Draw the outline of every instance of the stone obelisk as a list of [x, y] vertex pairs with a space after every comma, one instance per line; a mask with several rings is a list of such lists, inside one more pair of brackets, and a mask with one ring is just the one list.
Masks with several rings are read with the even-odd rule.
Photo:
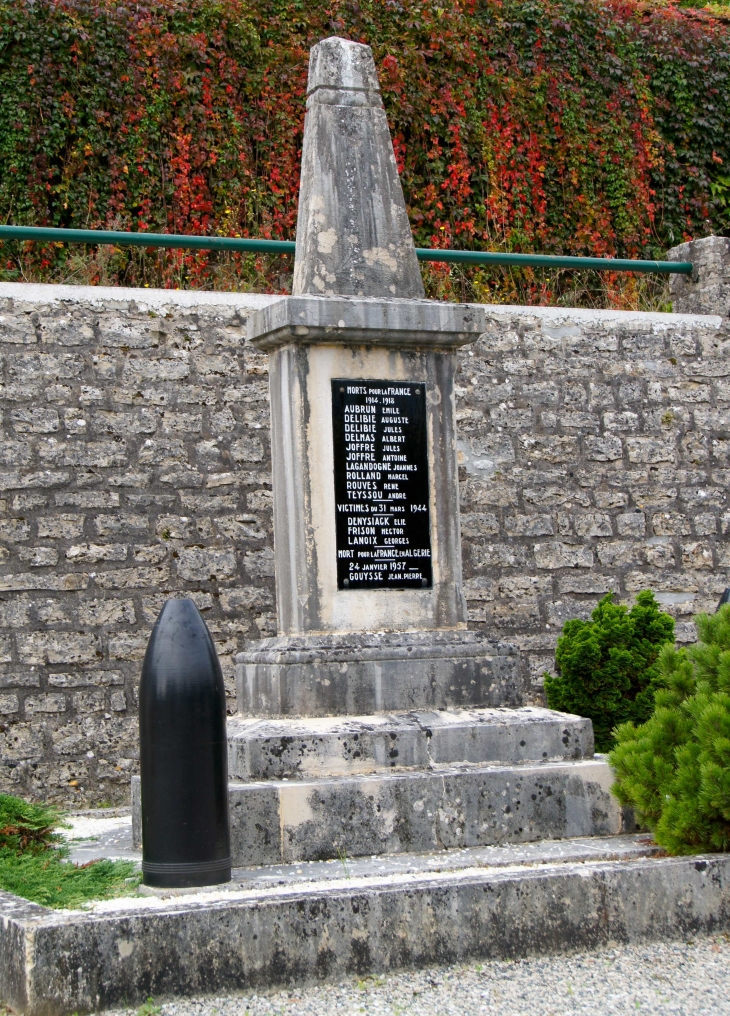
[[319, 43], [311, 50], [302, 163], [293, 295], [389, 297], [424, 299], [424, 290], [371, 50], [366, 46], [334, 38]]
[[483, 307], [426, 301], [370, 47], [332, 37], [313, 47], [310, 57], [293, 293], [252, 316], [249, 336], [257, 347], [270, 352], [270, 371], [276, 582], [279, 636], [251, 644], [237, 659], [238, 706], [246, 716], [337, 716], [399, 710], [520, 704], [521, 673], [516, 649], [468, 630], [462, 589], [454, 399], [455, 349], [476, 339], [486, 326]]

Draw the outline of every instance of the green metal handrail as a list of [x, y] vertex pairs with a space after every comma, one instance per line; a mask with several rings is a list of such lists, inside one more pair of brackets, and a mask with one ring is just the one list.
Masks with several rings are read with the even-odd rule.
[[602, 271], [678, 274], [691, 274], [693, 270], [692, 262], [677, 262], [571, 256], [556, 256], [512, 253], [430, 249], [426, 248], [416, 248], [417, 257], [421, 260], [475, 264], [490, 264], [550, 268], [586, 269]]
[[[223, 237], [38, 227], [0, 225], [0, 240], [44, 241], [74, 243], [123, 245], [156, 248], [235, 251], [248, 253], [295, 254], [294, 241]], [[415, 248], [418, 260], [453, 263], [508, 265], [528, 267], [584, 269], [603, 271], [678, 274], [691, 274], [693, 270], [692, 262], [677, 262], [566, 256], [559, 256], [420, 248]]]
[[7, 239], [92, 244], [124, 245], [157, 248], [208, 250], [222, 250], [279, 254], [294, 254], [295, 243], [290, 241], [150, 233], [19, 226], [0, 226], [0, 240]]

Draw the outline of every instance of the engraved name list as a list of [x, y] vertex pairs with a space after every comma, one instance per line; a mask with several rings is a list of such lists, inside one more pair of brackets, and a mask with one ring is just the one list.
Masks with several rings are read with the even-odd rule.
[[424, 383], [369, 380], [333, 379], [332, 386], [337, 571], [338, 589], [432, 587], [425, 387]]

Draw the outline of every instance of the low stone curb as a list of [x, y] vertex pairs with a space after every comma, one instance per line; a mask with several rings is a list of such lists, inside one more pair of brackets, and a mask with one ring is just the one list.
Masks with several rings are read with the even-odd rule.
[[52, 911], [5, 893], [0, 894], [0, 987], [3, 1000], [26, 1016], [59, 1016], [163, 997], [270, 988], [427, 965], [460, 962], [472, 957], [503, 958], [597, 948], [611, 943], [683, 938], [730, 928], [730, 855], [685, 857], [500, 869], [483, 869], [350, 880], [239, 892], [207, 893], [182, 899], [139, 898], [96, 904], [90, 912]]

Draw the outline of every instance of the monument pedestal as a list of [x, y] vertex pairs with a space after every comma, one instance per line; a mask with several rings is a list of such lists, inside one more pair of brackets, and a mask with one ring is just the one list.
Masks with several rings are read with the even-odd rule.
[[451, 631], [311, 634], [271, 638], [251, 644], [250, 648], [237, 656], [236, 680], [240, 714], [248, 716], [298, 716], [311, 717], [357, 715], [425, 709], [434, 710], [523, 705], [523, 670], [518, 650], [512, 645], [492, 639], [481, 632], [462, 629]]
[[[277, 608], [281, 635], [252, 644], [237, 656], [237, 688], [240, 713], [249, 716], [343, 716], [410, 710], [519, 706], [523, 701], [523, 666], [516, 648], [466, 628], [466, 607], [462, 591], [454, 400], [455, 348], [475, 340], [486, 327], [484, 307], [414, 300], [289, 296], [250, 317], [250, 340], [270, 355]], [[417, 571], [418, 581], [400, 580], [397, 569]], [[412, 537], [414, 515], [422, 525]], [[410, 438], [414, 428], [420, 432], [420, 441]]]
[[517, 649], [466, 628], [466, 608], [462, 591], [454, 401], [455, 348], [475, 340], [486, 326], [483, 306], [446, 305], [423, 300], [290, 296], [252, 315], [249, 324], [251, 341], [270, 355], [275, 544], [279, 637], [255, 643], [237, 657], [239, 708], [245, 716], [333, 716], [409, 710], [522, 705], [523, 680]]

